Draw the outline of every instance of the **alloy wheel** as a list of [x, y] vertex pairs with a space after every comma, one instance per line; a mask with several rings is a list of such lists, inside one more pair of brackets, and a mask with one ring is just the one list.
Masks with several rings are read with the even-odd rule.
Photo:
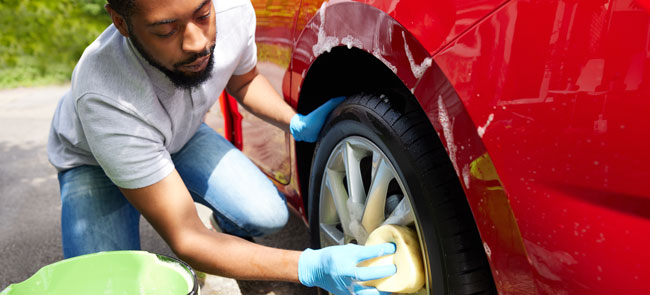
[[[319, 217], [319, 227], [321, 247], [351, 243], [364, 245], [368, 236], [373, 230], [384, 224], [392, 224], [406, 226], [416, 230], [420, 241], [421, 249], [425, 249], [419, 225], [412, 208], [410, 197], [404, 187], [404, 182], [399, 176], [395, 168], [384, 153], [373, 143], [367, 139], [359, 136], [351, 136], [343, 139], [336, 145], [330, 154], [325, 169], [320, 190]], [[428, 286], [416, 294], [427, 294]], [[428, 271], [428, 262], [424, 260], [425, 271]], [[424, 252], [422, 257], [426, 257]]]

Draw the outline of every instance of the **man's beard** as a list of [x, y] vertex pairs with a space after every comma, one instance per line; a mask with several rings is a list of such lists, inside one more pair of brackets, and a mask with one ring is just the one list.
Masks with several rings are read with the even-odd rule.
[[162, 72], [169, 78], [176, 88], [183, 89], [190, 89], [201, 84], [211, 77], [213, 66], [213, 53], [215, 46], [214, 44], [208, 49], [196, 54], [190, 58], [182, 62], [175, 64], [174, 67], [176, 67], [192, 63], [196, 60], [209, 54], [210, 56], [205, 69], [199, 72], [189, 74], [176, 70], [170, 70], [163, 66], [150, 55], [147, 52], [142, 45], [137, 39], [133, 33], [130, 33], [131, 40], [134, 46], [148, 63]]

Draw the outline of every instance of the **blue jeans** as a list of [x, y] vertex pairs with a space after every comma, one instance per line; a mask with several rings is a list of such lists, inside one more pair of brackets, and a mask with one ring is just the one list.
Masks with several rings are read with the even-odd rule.
[[[202, 124], [198, 131], [179, 152], [172, 155], [173, 162], [195, 202], [203, 204], [213, 210], [213, 215], [224, 232], [244, 237], [259, 236], [276, 232], [284, 226], [289, 218], [284, 196], [280, 194], [270, 180], [238, 149], [206, 125]], [[123, 250], [140, 250], [139, 225], [140, 213], [130, 204], [99, 166], [80, 166], [59, 173], [58, 177], [60, 185], [62, 206], [62, 215], [61, 220], [63, 249], [65, 258], [102, 251]]]

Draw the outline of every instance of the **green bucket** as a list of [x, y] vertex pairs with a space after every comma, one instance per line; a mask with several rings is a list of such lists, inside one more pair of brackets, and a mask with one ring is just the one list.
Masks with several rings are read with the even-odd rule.
[[142, 295], [198, 295], [198, 286], [195, 273], [187, 264], [179, 260], [168, 256], [153, 254], [143, 251], [113, 251], [85, 255], [63, 260], [43, 267], [31, 277], [25, 281], [11, 285], [1, 292], [0, 295], [21, 295], [25, 294], [60, 295], [119, 294], [129, 295], [133, 294]]

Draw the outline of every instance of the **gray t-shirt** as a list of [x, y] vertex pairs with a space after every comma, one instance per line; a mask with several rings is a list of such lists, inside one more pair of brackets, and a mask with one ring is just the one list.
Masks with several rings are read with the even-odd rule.
[[128, 38], [123, 37], [113, 25], [109, 26], [85, 51], [75, 68], [71, 81], [71, 89], [61, 98], [53, 118], [47, 149], [50, 162], [60, 171], [83, 165], [100, 165], [111, 180], [118, 186], [124, 188], [140, 188], [156, 183], [171, 173], [174, 168], [170, 155], [180, 150], [198, 129], [206, 112], [216, 101], [231, 76], [245, 74], [256, 66], [255, 15], [251, 2], [244, 0], [214, 1], [216, 25], [217, 30], [212, 77], [201, 85], [190, 90], [177, 89], [165, 75], [142, 58]]

